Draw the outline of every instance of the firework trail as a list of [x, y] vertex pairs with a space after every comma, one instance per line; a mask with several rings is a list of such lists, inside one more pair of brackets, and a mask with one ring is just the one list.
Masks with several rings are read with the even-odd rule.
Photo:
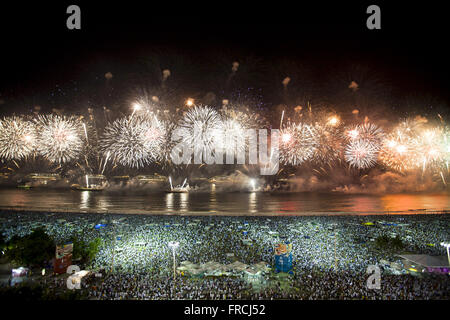
[[105, 161], [103, 167], [102, 172], [101, 170], [101, 174], [103, 174], [105, 169], [110, 156], [110, 151], [108, 151], [106, 155]]
[[36, 144], [36, 130], [35, 126], [32, 122], [26, 121], [19, 117], [14, 116], [12, 117], [6, 117], [0, 120], [0, 158], [6, 160], [20, 160], [28, 157], [35, 150]]

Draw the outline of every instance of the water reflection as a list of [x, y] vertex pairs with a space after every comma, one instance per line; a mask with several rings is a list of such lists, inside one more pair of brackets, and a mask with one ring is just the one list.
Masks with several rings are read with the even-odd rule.
[[382, 207], [384, 211], [399, 211], [412, 210], [427, 209], [425, 210], [438, 209], [443, 210], [448, 209], [450, 203], [450, 199], [448, 196], [436, 195], [416, 195], [398, 194], [396, 195], [386, 195], [381, 198]]
[[109, 200], [108, 198], [103, 196], [103, 195], [96, 192], [88, 191], [80, 191], [80, 204], [79, 208], [83, 210], [94, 210], [103, 211], [108, 211], [108, 209], [111, 205]]
[[217, 199], [215, 190], [215, 186], [213, 183], [212, 185], [214, 188], [213, 188], [210, 194], [209, 205], [209, 212], [216, 212], [217, 208]]
[[250, 213], [257, 213], [257, 201], [256, 192], [251, 192], [249, 195], [249, 200], [248, 205], [249, 203], [248, 209]]
[[186, 212], [188, 210], [189, 198], [189, 193], [180, 193], [180, 211], [182, 212]]
[[99, 209], [103, 211], [108, 211], [108, 209], [110, 205], [110, 204], [107, 198], [103, 198], [103, 197], [99, 199], [98, 204]]
[[81, 191], [81, 200], [80, 209], [88, 209], [91, 207], [89, 206], [90, 192], [88, 191]]
[[352, 211], [361, 212], [376, 212], [383, 211], [378, 199], [373, 197], [367, 196], [358, 196], [354, 198]]
[[0, 189], [0, 207], [17, 207], [30, 210], [35, 209], [43, 210], [86, 211], [145, 213], [178, 212], [241, 214], [288, 214], [292, 215], [314, 213], [351, 213], [414, 212], [411, 210], [433, 210], [437, 211], [450, 210], [450, 196], [446, 194], [425, 195], [421, 194], [399, 194], [379, 196], [369, 195], [334, 194], [305, 193], [273, 194], [257, 192], [247, 193], [219, 193], [215, 192], [197, 193], [162, 193], [138, 194], [130, 192], [126, 193], [78, 191], [41, 189], [36, 188], [31, 190], [11, 189]]
[[173, 200], [174, 194], [172, 193], [166, 193], [165, 199], [166, 207], [167, 210], [165, 211], [173, 211]]

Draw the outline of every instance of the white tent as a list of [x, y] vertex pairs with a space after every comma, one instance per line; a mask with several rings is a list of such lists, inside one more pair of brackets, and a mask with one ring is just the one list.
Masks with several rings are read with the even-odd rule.
[[256, 276], [261, 274], [261, 271], [253, 269], [254, 268], [248, 268], [244, 270], [245, 273], [250, 276]]
[[198, 265], [193, 263], [189, 261], [182, 261], [177, 269], [179, 271], [185, 271], [193, 275], [197, 275], [203, 273], [206, 275], [229, 275], [230, 273], [239, 274], [243, 272], [248, 274], [255, 275], [260, 273], [264, 273], [269, 272], [270, 268], [266, 262], [262, 261], [258, 263], [254, 264], [250, 266], [239, 261], [236, 261], [230, 264], [226, 265], [214, 261], [210, 261], [206, 263]]
[[270, 271], [270, 268], [266, 262], [262, 261], [258, 263], [257, 263], [252, 266], [253, 268], [254, 269], [262, 272], [266, 272]]
[[227, 266], [231, 269], [230, 270], [242, 272], [243, 271], [249, 266], [239, 261], [236, 261], [231, 264], [230, 264]]

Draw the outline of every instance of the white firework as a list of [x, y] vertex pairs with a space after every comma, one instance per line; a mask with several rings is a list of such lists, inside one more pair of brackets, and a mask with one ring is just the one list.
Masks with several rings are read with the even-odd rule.
[[384, 131], [379, 127], [371, 123], [366, 123], [353, 127], [346, 131], [346, 138], [351, 141], [355, 140], [359, 140], [361, 139], [369, 142], [374, 146], [372, 147], [381, 148], [382, 142], [384, 138]]
[[187, 147], [192, 149], [195, 152], [212, 155], [217, 141], [221, 139], [223, 130], [223, 123], [220, 116], [216, 111], [209, 107], [204, 106], [200, 107], [196, 106], [189, 110], [179, 122], [177, 127], [174, 131], [174, 138], [176, 141], [184, 143]]
[[27, 157], [35, 150], [36, 144], [36, 130], [35, 126], [32, 122], [26, 121], [19, 117], [14, 116], [12, 117], [6, 117], [0, 120], [0, 158], [7, 160], [20, 160]]
[[160, 121], [154, 116], [148, 116], [144, 117], [138, 116], [129, 116], [129, 117], [118, 119], [106, 126], [104, 133], [100, 141], [100, 145], [101, 149], [105, 155], [110, 154], [112, 158], [120, 164], [124, 166], [139, 168], [156, 161], [162, 158], [163, 147], [166, 140], [166, 131], [162, 121]]
[[374, 147], [378, 148], [379, 149], [383, 140], [385, 136], [384, 132], [381, 128], [374, 124], [370, 123], [363, 123], [365, 124], [359, 126], [359, 138], [367, 141], [374, 145]]
[[387, 135], [379, 152], [379, 162], [385, 166], [396, 171], [403, 172], [413, 169], [417, 158], [417, 153], [414, 147], [414, 138], [409, 130], [405, 131], [402, 127], [398, 126], [388, 135]]
[[246, 140], [246, 130], [237, 120], [233, 119], [226, 119], [222, 121], [223, 125], [221, 129], [219, 134], [216, 135], [214, 141], [217, 147], [220, 147], [224, 153], [228, 154], [239, 153], [245, 152]]
[[427, 168], [435, 167], [439, 167], [445, 159], [445, 156], [448, 150], [445, 150], [445, 144], [443, 141], [445, 136], [443, 131], [439, 128], [428, 128], [416, 136], [412, 143], [414, 150], [416, 150], [416, 156], [414, 157], [416, 161], [416, 166], [421, 167], [423, 171]]
[[[318, 146], [315, 150], [314, 155], [314, 161], [320, 164], [327, 163], [331, 163], [336, 160], [340, 158], [343, 146], [343, 142], [342, 138], [341, 129], [337, 125], [331, 124], [327, 124], [331, 121], [325, 124], [319, 123], [314, 124], [314, 132], [316, 133], [316, 137]], [[338, 120], [333, 120], [332, 123], [333, 123]]]
[[222, 149], [224, 153], [230, 154], [234, 153], [238, 154], [246, 152], [246, 147], [248, 144], [248, 138], [247, 134], [249, 129], [262, 129], [266, 127], [265, 119], [250, 110], [241, 111], [233, 107], [226, 107], [221, 110], [222, 122], [222, 128], [220, 133], [216, 139], [217, 143]]
[[243, 111], [237, 109], [233, 107], [222, 108], [221, 112], [223, 121], [228, 119], [232, 119], [238, 122], [242, 128], [247, 129], [259, 129], [266, 128], [267, 124], [266, 120], [257, 113], [245, 108]]
[[377, 161], [378, 155], [378, 148], [373, 144], [369, 141], [364, 139], [355, 139], [348, 143], [345, 149], [344, 156], [346, 161], [353, 167], [360, 169], [366, 169], [371, 167], [375, 165]]
[[76, 159], [80, 156], [84, 146], [84, 129], [81, 121], [77, 118], [73, 116], [69, 117], [54, 115], [48, 115], [46, 116], [39, 116], [36, 121], [38, 136], [37, 152], [50, 161], [57, 163], [66, 163]]
[[312, 158], [318, 146], [317, 134], [313, 126], [306, 124], [300, 123], [298, 124], [289, 124], [280, 130], [280, 140], [279, 144], [280, 152], [280, 159], [282, 163], [294, 165], [298, 165]]

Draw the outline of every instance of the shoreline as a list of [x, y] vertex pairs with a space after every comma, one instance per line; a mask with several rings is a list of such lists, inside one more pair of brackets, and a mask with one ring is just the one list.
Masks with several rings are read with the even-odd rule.
[[34, 213], [58, 213], [79, 214], [132, 215], [155, 216], [190, 216], [207, 217], [212, 216], [219, 217], [223, 216], [228, 217], [287, 217], [304, 216], [308, 217], [319, 216], [386, 216], [409, 215], [443, 215], [450, 214], [450, 210], [437, 210], [417, 209], [406, 211], [391, 211], [357, 212], [321, 212], [317, 211], [292, 213], [268, 212], [260, 212], [256, 213], [216, 211], [171, 211], [165, 212], [157, 211], [135, 210], [129, 210], [125, 211], [121, 210], [103, 210], [105, 211], [91, 209], [83, 210], [39, 208], [31, 207], [4, 207], [0, 206], [0, 213], [7, 211]]

